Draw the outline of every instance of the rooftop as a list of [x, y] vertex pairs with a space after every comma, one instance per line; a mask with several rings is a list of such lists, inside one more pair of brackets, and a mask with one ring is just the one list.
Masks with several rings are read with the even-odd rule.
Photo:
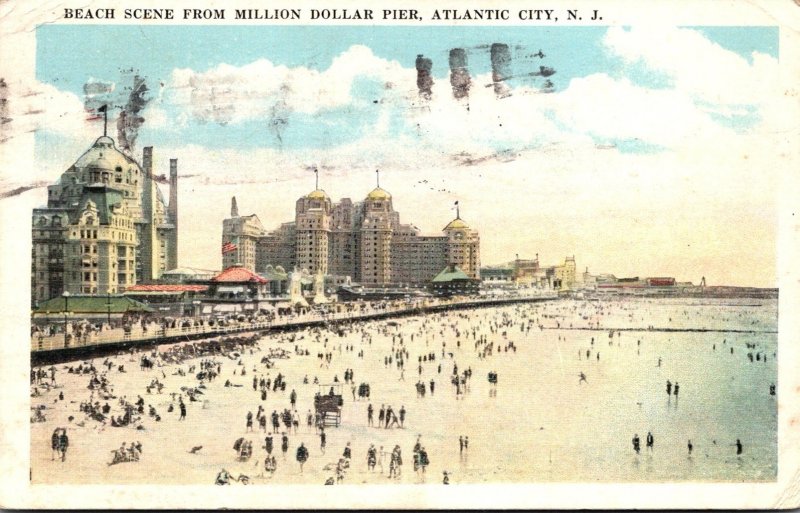
[[211, 279], [212, 282], [235, 283], [266, 283], [269, 281], [242, 266], [233, 266], [226, 269]]
[[148, 285], [144, 284], [139, 284], [127, 288], [125, 292], [203, 292], [208, 289], [208, 285], [167, 284], [152, 284]]
[[469, 276], [464, 273], [461, 269], [453, 265], [449, 265], [436, 276], [431, 280], [435, 283], [446, 282], [457, 280], [470, 280]]

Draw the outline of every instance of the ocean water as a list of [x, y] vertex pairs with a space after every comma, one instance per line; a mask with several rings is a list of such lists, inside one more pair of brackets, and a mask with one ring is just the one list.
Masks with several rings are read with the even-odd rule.
[[[139, 394], [163, 416], [159, 423], [145, 416], [142, 430], [109, 427], [83, 418], [78, 403], [89, 398], [88, 377], [57, 371], [66, 400], [53, 402], [58, 389], [32, 400], [32, 405], [46, 404], [48, 421], [32, 424], [31, 459], [33, 483], [99, 483], [210, 484], [221, 468], [251, 476], [251, 483], [322, 483], [334, 474], [324, 466], [336, 462], [349, 442], [354, 457], [345, 483], [437, 483], [446, 470], [452, 483], [517, 482], [648, 482], [667, 481], [734, 482], [775, 480], [777, 469], [777, 399], [768, 389], [777, 380], [777, 301], [746, 299], [632, 299], [611, 301], [558, 300], [543, 303], [471, 310], [363, 324], [341, 337], [327, 330], [265, 336], [255, 354], [243, 354], [242, 363], [222, 357], [222, 377], [206, 385], [204, 402], [190, 403], [186, 421], [167, 411], [171, 393], [198, 383], [192, 376], [174, 376], [174, 364], [140, 372], [137, 355], [119, 355], [113, 360], [126, 365], [127, 373], [108, 372], [116, 394], [134, 401]], [[305, 427], [305, 416], [319, 387], [302, 383], [304, 375], [328, 384], [350, 367], [357, 383], [369, 383], [376, 422], [381, 403], [408, 410], [403, 429], [367, 427], [367, 401], [352, 400], [349, 385], [345, 385], [342, 426], [327, 428], [327, 449], [323, 455], [316, 432]], [[245, 431], [245, 415], [263, 405], [268, 413], [288, 407], [290, 390], [296, 389], [302, 424], [297, 434], [290, 433], [290, 450], [283, 460], [279, 435], [275, 440], [279, 469], [271, 476], [262, 472], [264, 433]], [[402, 447], [404, 464], [400, 479], [388, 480], [388, 453], [382, 473], [366, 469], [366, 451], [371, 443], [389, 453], [396, 444]], [[141, 461], [108, 466], [110, 451], [133, 439], [143, 442], [144, 450]], [[265, 402], [252, 388], [253, 368], [257, 376], [286, 376], [287, 392], [270, 392]], [[50, 435], [56, 426], [67, 426], [71, 443], [66, 462], [51, 461]], [[260, 363], [264, 351], [277, 346], [293, 352], [296, 345], [310, 352], [310, 356], [291, 356], [267, 371]], [[449, 379], [454, 367], [472, 370], [468, 393], [458, 396]], [[412, 470], [412, 448], [418, 437], [432, 462], [424, 474]], [[254, 458], [239, 463], [232, 446], [238, 436], [253, 440]], [[404, 371], [383, 363], [394, 347], [410, 352]], [[300, 441], [308, 447], [311, 455], [302, 472], [293, 456]], [[435, 394], [416, 397], [416, 380], [436, 380]], [[492, 354], [480, 359], [473, 332], [495, 346]], [[147, 395], [144, 388], [157, 375], [166, 386], [162, 395]], [[423, 363], [420, 376], [417, 356], [434, 352], [437, 360]], [[666, 380], [680, 385], [679, 396], [666, 395]], [[641, 454], [634, 453], [631, 440], [636, 433], [641, 439]], [[316, 358], [319, 352], [333, 353], [330, 366]], [[469, 436], [469, 449], [461, 452], [458, 436]], [[486, 380], [490, 370], [499, 374], [496, 387]], [[648, 431], [655, 437], [652, 451], [644, 446]], [[736, 456], [736, 439], [742, 442], [743, 454]], [[512, 342], [517, 351], [497, 351]], [[199, 444], [204, 448], [195, 455], [187, 451]], [[242, 387], [223, 387], [226, 378]], [[694, 447], [690, 457], [686, 444], [690, 439]]]

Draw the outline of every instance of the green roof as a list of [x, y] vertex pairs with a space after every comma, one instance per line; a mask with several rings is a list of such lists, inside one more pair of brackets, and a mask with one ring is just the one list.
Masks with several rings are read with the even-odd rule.
[[469, 280], [470, 278], [459, 268], [455, 266], [448, 266], [443, 270], [435, 277], [433, 278], [432, 282], [436, 283], [443, 282], [448, 282], [456, 280]]
[[99, 224], [104, 225], [110, 224], [112, 213], [112, 205], [122, 205], [123, 200], [121, 192], [108, 186], [102, 185], [87, 185], [84, 189], [81, 201], [80, 212], [82, 212], [89, 200], [94, 202], [98, 210]]
[[[110, 313], [141, 312], [152, 312], [156, 310], [140, 302], [124, 296], [111, 296], [110, 299], [106, 296], [70, 296], [67, 304], [69, 313], [108, 313], [110, 308]], [[57, 297], [40, 303], [35, 313], [63, 313], [65, 309], [65, 297]]]
[[288, 274], [285, 272], [281, 272], [274, 269], [267, 268], [263, 272], [259, 273], [259, 275], [270, 281], [279, 281], [288, 280]]

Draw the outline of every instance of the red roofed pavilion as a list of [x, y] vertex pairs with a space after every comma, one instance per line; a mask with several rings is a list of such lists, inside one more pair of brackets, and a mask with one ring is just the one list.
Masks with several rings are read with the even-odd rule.
[[242, 266], [233, 266], [226, 269], [211, 279], [212, 282], [223, 283], [254, 283], [265, 284], [269, 282], [264, 278]]
[[269, 280], [240, 265], [236, 265], [225, 269], [210, 280], [208, 293], [204, 301], [203, 311], [205, 312], [207, 306], [211, 308], [212, 313], [228, 313], [252, 311], [257, 311], [262, 307], [261, 303], [269, 299]]

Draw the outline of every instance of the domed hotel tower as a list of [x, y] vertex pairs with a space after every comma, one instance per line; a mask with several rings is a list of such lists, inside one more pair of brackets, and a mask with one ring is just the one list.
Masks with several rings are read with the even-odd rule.
[[63, 295], [65, 291], [71, 294], [119, 294], [132, 285], [157, 280], [164, 271], [177, 267], [178, 248], [177, 221], [177, 159], [171, 159], [169, 176], [170, 190], [169, 205], [165, 202], [153, 176], [153, 147], [144, 147], [141, 167], [133, 158], [118, 150], [110, 137], [102, 136], [63, 173], [55, 184], [48, 186], [47, 207], [33, 209], [32, 217], [32, 303]]

